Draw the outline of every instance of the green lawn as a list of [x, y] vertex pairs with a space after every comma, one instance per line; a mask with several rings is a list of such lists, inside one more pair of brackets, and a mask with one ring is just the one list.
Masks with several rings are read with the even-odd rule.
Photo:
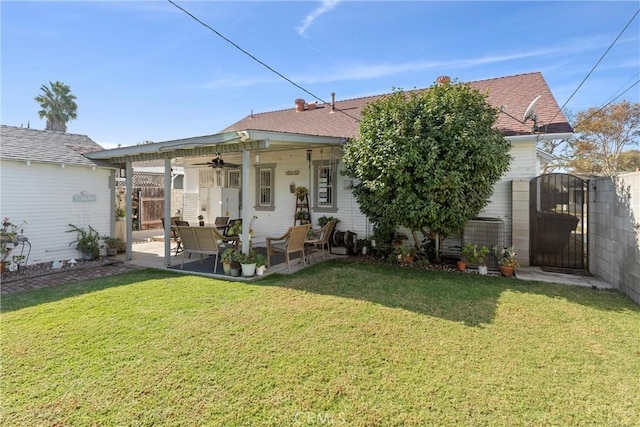
[[313, 266], [295, 275], [271, 277], [257, 284], [241, 284], [150, 270], [3, 297], [1, 303], [2, 388], [1, 423], [8, 426], [63, 425], [215, 425], [228, 426], [377, 425], [569, 426], [581, 425], [624, 426], [638, 425], [640, 418], [640, 308], [625, 296], [612, 292], [456, 273], [430, 272], [386, 266], [333, 262]]

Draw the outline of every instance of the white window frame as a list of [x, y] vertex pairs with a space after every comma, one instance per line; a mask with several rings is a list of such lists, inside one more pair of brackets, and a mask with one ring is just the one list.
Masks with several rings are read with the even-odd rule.
[[[314, 171], [314, 179], [313, 204], [315, 212], [329, 212], [334, 213], [338, 211], [337, 200], [337, 164], [331, 165], [329, 160], [318, 160], [312, 162]], [[327, 170], [328, 176], [324, 177], [321, 169]], [[327, 202], [326, 198], [330, 198], [331, 202]]]
[[[275, 164], [262, 164], [255, 167], [256, 182], [255, 201], [254, 210], [272, 211], [275, 210]], [[265, 186], [262, 179], [263, 172], [269, 172], [269, 183]], [[262, 196], [263, 194], [263, 190], [268, 190], [269, 196], [270, 196], [268, 200], [264, 200]]]

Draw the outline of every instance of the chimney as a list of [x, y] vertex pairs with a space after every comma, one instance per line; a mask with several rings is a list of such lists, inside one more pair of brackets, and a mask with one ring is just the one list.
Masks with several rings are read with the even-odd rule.
[[305, 110], [305, 100], [300, 98], [299, 98], [294, 101], [296, 106], [296, 112], [301, 112]]
[[335, 92], [332, 92], [331, 95], [332, 100], [331, 101], [331, 112], [334, 112], [335, 110]]
[[443, 75], [438, 77], [437, 76], [436, 82], [438, 86], [446, 85], [450, 83], [451, 79], [449, 76]]

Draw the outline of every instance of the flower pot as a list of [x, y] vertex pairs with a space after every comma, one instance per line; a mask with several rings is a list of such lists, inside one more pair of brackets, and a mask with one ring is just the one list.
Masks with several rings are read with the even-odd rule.
[[223, 262], [222, 264], [223, 268], [223, 271], [225, 275], [230, 275], [231, 273], [231, 264], [227, 262]]
[[266, 271], [266, 266], [264, 265], [260, 265], [262, 266], [256, 267], [256, 275], [259, 276], [263, 276]]
[[116, 256], [117, 254], [117, 248], [106, 247], [106, 252], [107, 256]]
[[457, 267], [459, 271], [464, 272], [466, 269], [466, 262], [461, 260], [459, 261], [457, 261]]
[[250, 277], [254, 275], [256, 271], [256, 263], [252, 263], [248, 264], [241, 264], [242, 274], [246, 277]]
[[513, 266], [501, 265], [499, 266], [502, 276], [507, 277], [512, 277], [514, 273], [514, 268]]
[[232, 277], [236, 277], [240, 276], [240, 271], [241, 271], [239, 267], [231, 267], [230, 270], [230, 274]]
[[200, 227], [204, 227], [205, 223], [204, 221], [199, 221], [199, 225]]
[[487, 275], [488, 273], [488, 271], [487, 266], [482, 265], [478, 267], [478, 271], [480, 275]]

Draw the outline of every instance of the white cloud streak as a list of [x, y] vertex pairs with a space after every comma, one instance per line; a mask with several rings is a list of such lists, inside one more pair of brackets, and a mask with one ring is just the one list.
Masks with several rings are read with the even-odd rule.
[[332, 10], [341, 0], [323, 0], [320, 7], [319, 7], [314, 10], [304, 18], [303, 22], [300, 26], [296, 28], [298, 34], [303, 35], [316, 19], [322, 15]]

